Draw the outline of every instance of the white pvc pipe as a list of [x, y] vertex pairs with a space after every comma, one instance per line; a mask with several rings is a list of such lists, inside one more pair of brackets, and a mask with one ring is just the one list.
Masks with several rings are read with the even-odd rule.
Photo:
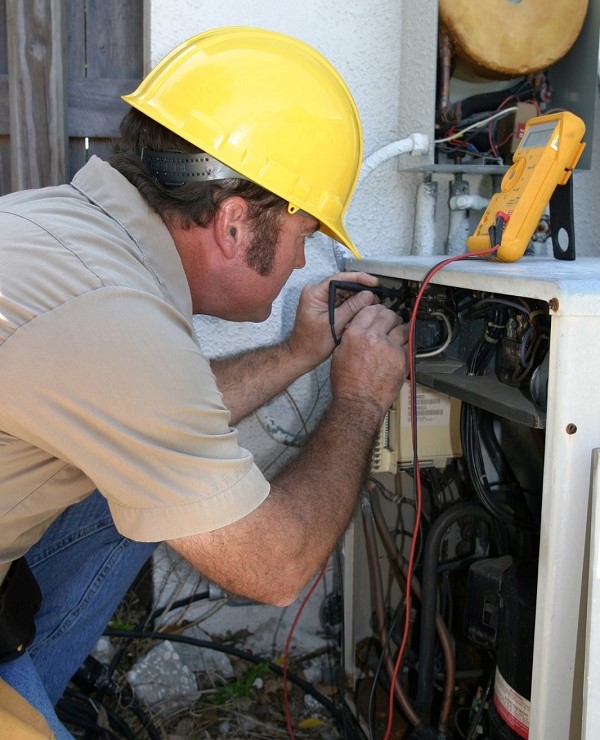
[[466, 194], [461, 194], [450, 197], [449, 202], [449, 206], [450, 210], [484, 210], [489, 203], [490, 199], [482, 196]]
[[[430, 143], [427, 135], [420, 133], [414, 133], [405, 138], [392, 142], [380, 148], [363, 160], [360, 174], [357, 183], [357, 188], [361, 185], [364, 180], [376, 169], [383, 164], [393, 158], [405, 154], [411, 154], [415, 156], [426, 154], [429, 150]], [[346, 250], [337, 242], [331, 238], [333, 252], [337, 266], [340, 271], [344, 271], [344, 263], [347, 256]]]
[[429, 151], [429, 137], [421, 133], [414, 133], [405, 138], [391, 143], [384, 146], [367, 157], [363, 162], [358, 182], [359, 185], [376, 169], [382, 164], [397, 156], [410, 153], [414, 156], [425, 154]]

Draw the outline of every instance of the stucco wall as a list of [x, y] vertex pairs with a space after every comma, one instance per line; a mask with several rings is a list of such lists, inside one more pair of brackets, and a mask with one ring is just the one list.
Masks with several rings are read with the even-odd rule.
[[[394, 140], [418, 131], [432, 136], [435, 81], [435, 47], [437, 35], [437, 0], [364, 0], [358, 3], [336, 0], [325, 3], [315, 0], [260, 0], [231, 0], [227, 3], [159, 0], [148, 0], [146, 46], [149, 65], [155, 63], [184, 38], [207, 29], [225, 25], [253, 25], [295, 35], [323, 52], [345, 78], [357, 103], [363, 123], [365, 156]], [[391, 161], [375, 172], [360, 186], [348, 213], [347, 226], [365, 256], [410, 254], [417, 175], [400, 172], [397, 161]], [[300, 286], [335, 272], [336, 264], [329, 240], [318, 236], [309, 243], [306, 269], [294, 275], [277, 302], [270, 320], [260, 325], [234, 325], [211, 319], [197, 319], [197, 329], [208, 355], [219, 355], [281, 338], [290, 327]], [[600, 126], [596, 124], [592, 171], [577, 173], [575, 180], [575, 202], [577, 246], [579, 254], [596, 254], [600, 184], [598, 163]], [[246, 421], [241, 427], [242, 442], [256, 453], [258, 462], [264, 466], [272, 462], [271, 473], [286, 457], [278, 457], [283, 450], [254, 418]], [[316, 411], [327, 398], [327, 372], [323, 371], [299, 382], [291, 391], [303, 415], [308, 416], [315, 402], [316, 389], [322, 385]], [[293, 431], [301, 428], [298, 416], [289, 399], [284, 398], [269, 407], [269, 415], [283, 428]], [[448, 179], [441, 178], [436, 227], [439, 252], [443, 251]], [[473, 191], [486, 190], [486, 183], [474, 178]]]

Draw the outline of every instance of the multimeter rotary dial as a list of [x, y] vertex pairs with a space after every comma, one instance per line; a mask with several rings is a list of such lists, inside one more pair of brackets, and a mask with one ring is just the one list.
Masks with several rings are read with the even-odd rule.
[[526, 163], [524, 157], [514, 162], [510, 168], [508, 169], [503, 178], [501, 184], [501, 192], [507, 192], [513, 189], [520, 181], [524, 172]]

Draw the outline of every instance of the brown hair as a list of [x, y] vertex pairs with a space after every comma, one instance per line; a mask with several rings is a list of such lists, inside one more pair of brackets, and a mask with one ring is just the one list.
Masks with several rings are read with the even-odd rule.
[[279, 231], [280, 217], [286, 205], [286, 201], [251, 181], [232, 178], [202, 182], [187, 183], [176, 187], [168, 187], [157, 180], [141, 160], [140, 153], [145, 149], [156, 152], [198, 153], [198, 148], [136, 109], [131, 108], [123, 118], [120, 128], [120, 137], [114, 141], [108, 162], [134, 185], [150, 208], [162, 216], [177, 216], [185, 229], [195, 225], [205, 227], [209, 224], [224, 199], [231, 196], [242, 196], [249, 205], [249, 215], [253, 222], [253, 240], [248, 253], [248, 264], [262, 276], [269, 273], [274, 259], [274, 249]]

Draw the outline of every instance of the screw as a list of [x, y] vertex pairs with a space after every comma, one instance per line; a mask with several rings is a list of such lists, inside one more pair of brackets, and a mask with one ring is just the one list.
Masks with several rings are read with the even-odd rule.
[[559, 301], [557, 298], [553, 298], [549, 300], [549, 309], [552, 311], [557, 312], [559, 308]]
[[577, 426], [573, 423], [569, 423], [566, 427], [566, 433], [570, 435], [575, 434], [577, 431]]

